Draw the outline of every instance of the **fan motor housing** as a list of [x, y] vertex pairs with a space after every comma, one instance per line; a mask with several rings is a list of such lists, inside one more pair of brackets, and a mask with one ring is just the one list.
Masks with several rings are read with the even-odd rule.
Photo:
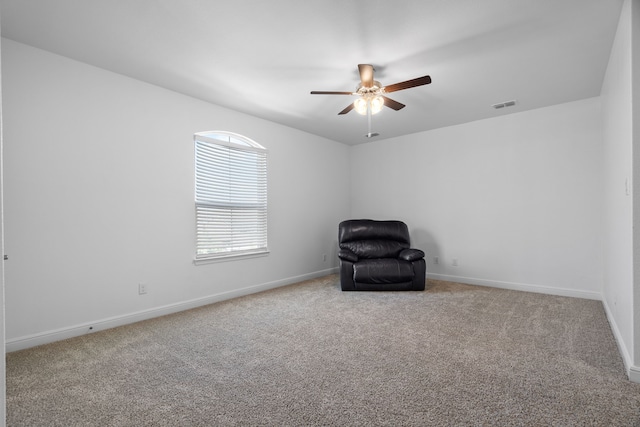
[[362, 83], [358, 84], [356, 88], [356, 93], [360, 95], [362, 95], [366, 93], [375, 93], [377, 94], [381, 92], [383, 87], [379, 81], [374, 80], [372, 86], [370, 87], [364, 87]]

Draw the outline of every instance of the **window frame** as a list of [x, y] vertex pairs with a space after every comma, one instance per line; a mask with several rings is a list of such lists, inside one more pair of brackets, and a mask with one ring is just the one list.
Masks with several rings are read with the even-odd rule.
[[[194, 263], [196, 264], [216, 262], [246, 258], [265, 256], [269, 254], [268, 243], [268, 205], [267, 201], [268, 189], [268, 150], [257, 142], [242, 135], [231, 132], [215, 130], [195, 133], [193, 137], [194, 145], [194, 193], [195, 227], [195, 252]], [[200, 253], [203, 223], [199, 218], [199, 214], [204, 209], [217, 210], [229, 208], [231, 217], [233, 210], [251, 209], [248, 205], [231, 201], [223, 204], [199, 199], [199, 168], [198, 143], [209, 144], [228, 149], [230, 153], [234, 151], [242, 151], [259, 154], [257, 159], [264, 167], [256, 166], [256, 179], [255, 184], [261, 191], [258, 195], [259, 200], [256, 204], [256, 218], [259, 222], [256, 227], [259, 231], [255, 242], [264, 241], [264, 245], [250, 249], [240, 250], [231, 248], [227, 251], [216, 253]], [[229, 233], [233, 234], [231, 226]], [[211, 174], [207, 178], [212, 179]], [[263, 219], [259, 219], [262, 215]]]

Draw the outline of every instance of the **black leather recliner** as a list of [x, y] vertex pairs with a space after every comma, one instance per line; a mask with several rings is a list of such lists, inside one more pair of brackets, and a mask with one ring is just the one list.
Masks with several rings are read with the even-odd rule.
[[343, 291], [391, 291], [425, 290], [426, 269], [423, 251], [410, 248], [410, 237], [406, 223], [399, 221], [380, 221], [364, 219], [360, 220], [347, 220], [339, 223], [339, 243], [340, 273], [341, 287]]

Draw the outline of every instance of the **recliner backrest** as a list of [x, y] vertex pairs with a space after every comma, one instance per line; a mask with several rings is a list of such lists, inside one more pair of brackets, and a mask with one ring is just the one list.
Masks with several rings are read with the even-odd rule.
[[339, 246], [344, 249], [348, 249], [355, 253], [359, 258], [396, 258], [402, 250], [410, 247], [410, 240], [408, 228], [402, 221], [396, 221], [392, 220], [384, 221], [363, 219], [359, 220], [350, 220], [344, 221], [339, 224]]

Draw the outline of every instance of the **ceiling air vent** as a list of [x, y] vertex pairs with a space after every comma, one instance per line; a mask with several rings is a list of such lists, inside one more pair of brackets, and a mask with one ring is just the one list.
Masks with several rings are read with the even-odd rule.
[[491, 105], [495, 109], [499, 109], [507, 107], [511, 107], [515, 105], [517, 101], [513, 100], [512, 100], [504, 102]]

